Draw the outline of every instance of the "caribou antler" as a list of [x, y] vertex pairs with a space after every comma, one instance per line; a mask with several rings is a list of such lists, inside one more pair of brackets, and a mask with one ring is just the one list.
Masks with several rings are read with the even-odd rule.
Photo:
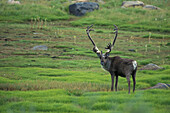
[[93, 29], [89, 29], [94, 25], [92, 23], [92, 25], [87, 27], [86, 31], [89, 38], [94, 46], [96, 46], [90, 35], [90, 31], [95, 31]]
[[114, 25], [115, 28], [113, 30], [115, 34], [115, 36], [112, 46], [113, 47], [115, 43], [118, 33], [118, 29], [116, 25]]
[[113, 44], [109, 43], [105, 49], [107, 49], [107, 53], [106, 51], [105, 55], [110, 55], [108, 54], [112, 51], [111, 50], [113, 47], [116, 41], [117, 36], [118, 32], [118, 29], [116, 25], [114, 25], [115, 28], [113, 30], [115, 34], [115, 37], [113, 41]]
[[87, 34], [93, 45], [94, 46], [93, 51], [98, 54], [99, 57], [100, 55], [101, 52], [100, 51], [95, 44], [90, 35], [90, 31], [94, 31], [95, 30], [90, 28], [94, 25], [93, 24], [90, 26], [88, 26], [86, 30]]
[[[98, 49], [96, 45], [92, 39], [90, 35], [90, 31], [94, 31], [95, 30], [91, 29], [93, 25], [92, 23], [92, 25], [87, 27], [86, 31], [88, 36], [92, 43], [94, 47], [93, 50], [96, 54], [97, 52], [97, 54], [100, 58], [101, 53], [99, 49]], [[106, 51], [105, 56], [109, 56], [109, 54], [111, 51], [111, 50], [113, 47], [115, 43], [117, 37], [118, 31], [118, 29], [116, 25], [114, 25], [115, 28], [113, 30], [115, 34], [114, 41], [113, 39], [113, 44], [109, 43], [105, 49], [107, 49], [107, 53]]]

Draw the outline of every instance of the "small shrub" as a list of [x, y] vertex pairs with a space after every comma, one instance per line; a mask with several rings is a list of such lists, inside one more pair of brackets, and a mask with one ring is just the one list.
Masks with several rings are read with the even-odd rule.
[[170, 46], [170, 45], [169, 41], [166, 45], [166, 46]]

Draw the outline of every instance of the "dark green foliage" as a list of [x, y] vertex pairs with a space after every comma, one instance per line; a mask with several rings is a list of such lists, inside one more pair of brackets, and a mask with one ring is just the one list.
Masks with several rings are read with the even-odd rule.
[[170, 46], [170, 43], [167, 43], [166, 46]]

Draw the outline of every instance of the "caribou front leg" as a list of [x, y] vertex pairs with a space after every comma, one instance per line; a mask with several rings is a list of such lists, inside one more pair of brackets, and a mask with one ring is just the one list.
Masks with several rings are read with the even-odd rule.
[[111, 81], [112, 79], [111, 87], [111, 91], [114, 91], [114, 75], [116, 74], [112, 73], [111, 74]]
[[116, 75], [116, 80], [115, 87], [115, 91], [117, 91], [118, 79], [118, 75]]

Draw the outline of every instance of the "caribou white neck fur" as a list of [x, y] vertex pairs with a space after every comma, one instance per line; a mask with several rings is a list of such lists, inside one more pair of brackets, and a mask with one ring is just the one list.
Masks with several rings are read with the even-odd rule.
[[132, 61], [132, 62], [134, 69], [134, 71], [137, 67], [137, 62], [136, 61]]

